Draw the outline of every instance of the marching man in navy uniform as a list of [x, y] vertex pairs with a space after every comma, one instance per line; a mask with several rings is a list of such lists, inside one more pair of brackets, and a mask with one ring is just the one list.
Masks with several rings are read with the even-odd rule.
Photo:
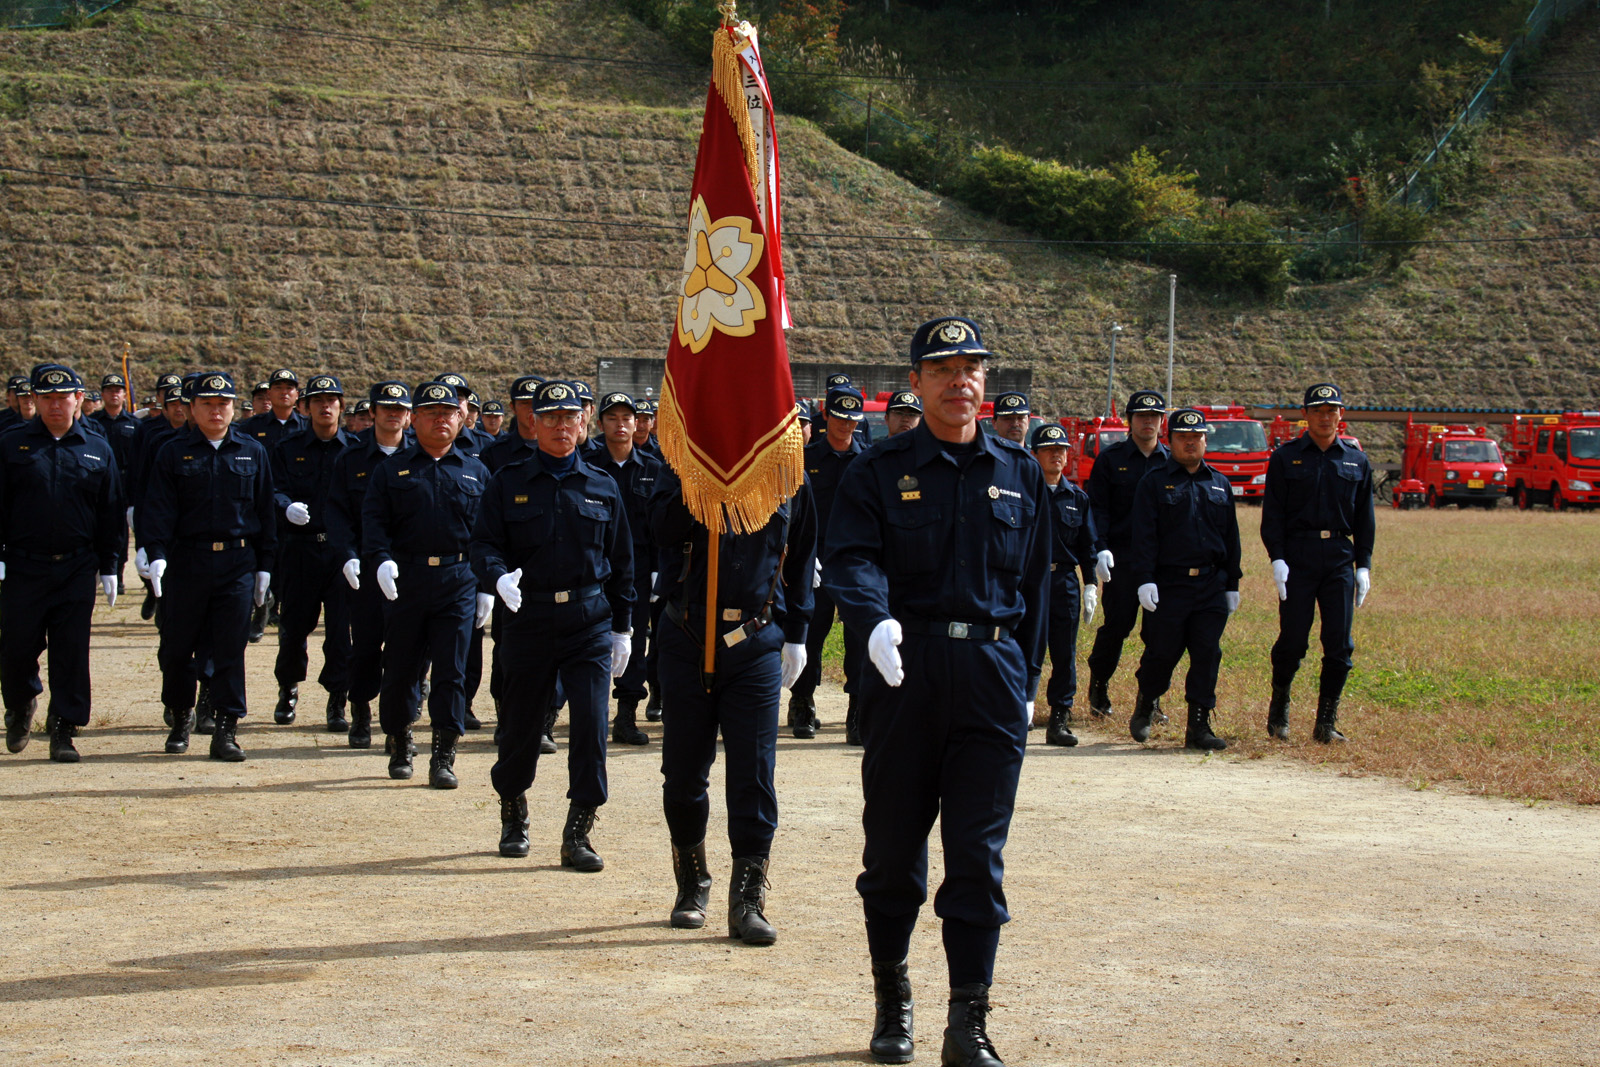
[[349, 691], [350, 641], [349, 588], [341, 572], [346, 557], [329, 543], [327, 498], [337, 458], [354, 440], [340, 428], [344, 392], [337, 377], [319, 373], [309, 378], [303, 396], [309, 409], [309, 428], [282, 438], [271, 453], [276, 505], [284, 520], [280, 558], [281, 588], [279, 648], [274, 670], [280, 693], [273, 719], [282, 726], [295, 722], [300, 685], [307, 673], [307, 640], [321, 616], [324, 629], [323, 664], [318, 681], [329, 695], [325, 711], [327, 731], [346, 734], [350, 726], [344, 715]]
[[910, 937], [927, 891], [927, 837], [936, 818], [941, 821], [945, 878], [934, 900], [943, 928], [951, 991], [942, 1057], [946, 1065], [990, 1067], [1001, 1062], [985, 1029], [1000, 927], [1009, 919], [1002, 884], [1003, 856], [1030, 721], [1025, 705], [1028, 679], [1040, 671], [1046, 645], [1051, 553], [1048, 491], [1037, 461], [1011, 442], [982, 432], [977, 425], [989, 353], [974, 322], [953, 316], [924, 323], [912, 336], [910, 386], [922, 397], [925, 418], [917, 429], [889, 439], [854, 461], [838, 488], [827, 537], [822, 579], [847, 625], [866, 635], [873, 670], [864, 670], [861, 700], [864, 867], [856, 886], [863, 900], [877, 1007], [871, 1052], [879, 1062], [908, 1062], [913, 1056], [912, 1007], [906, 960]]
[[1371, 465], [1363, 451], [1341, 441], [1338, 430], [1344, 407], [1341, 390], [1333, 383], [1320, 383], [1306, 389], [1302, 408], [1308, 431], [1277, 449], [1269, 460], [1262, 509], [1261, 536], [1268, 553], [1279, 598], [1280, 634], [1271, 651], [1272, 674], [1267, 731], [1275, 738], [1287, 740], [1291, 685], [1308, 647], [1313, 615], [1320, 610], [1323, 655], [1313, 739], [1324, 744], [1346, 740], [1336, 725], [1343, 686], [1351, 668], [1353, 608], [1362, 605], [1370, 589], [1370, 565], [1376, 533]]
[[[1086, 486], [1098, 537], [1096, 574], [1102, 589], [1102, 620], [1086, 662], [1089, 669], [1088, 702], [1091, 715], [1103, 718], [1113, 713], [1108, 688], [1118, 666], [1124, 643], [1139, 620], [1138, 584], [1112, 574], [1117, 561], [1131, 550], [1133, 535], [1131, 516], [1135, 490], [1148, 471], [1162, 467], [1169, 459], [1169, 450], [1159, 439], [1166, 403], [1160, 393], [1141, 389], [1130, 396], [1124, 411], [1129, 427], [1129, 438], [1105, 448], [1095, 458]], [[1159, 705], [1153, 711], [1160, 716]]]
[[481, 462], [455, 447], [463, 417], [456, 388], [442, 381], [421, 385], [412, 398], [415, 440], [376, 465], [361, 509], [362, 573], [370, 573], [386, 600], [382, 679], [379, 697], [380, 724], [388, 739], [390, 778], [405, 781], [413, 776], [411, 709], [420, 665], [425, 659], [433, 665], [428, 703], [432, 738], [429, 783], [435, 789], [455, 789], [459, 783], [453, 769], [458, 738], [465, 732], [465, 679], [470, 633], [487, 620], [493, 598], [479, 592], [466, 554], [490, 474]]
[[559, 678], [569, 701], [571, 728], [568, 750], [569, 806], [560, 848], [561, 865], [585, 872], [599, 872], [605, 865], [589, 839], [598, 808], [607, 801], [606, 740], [609, 707], [607, 682], [622, 675], [630, 660], [634, 593], [632, 536], [618, 483], [585, 462], [576, 451], [584, 407], [573, 384], [550, 380], [538, 386], [533, 402], [537, 451], [502, 468], [494, 475], [472, 538], [472, 565], [482, 586], [494, 588], [509, 613], [502, 627], [504, 686], [498, 756], [490, 777], [501, 800], [501, 855], [526, 856], [530, 850], [526, 792], [535, 778], [545, 714]]
[[1206, 750], [1226, 749], [1226, 742], [1212, 732], [1210, 717], [1216, 702], [1215, 688], [1221, 660], [1220, 641], [1229, 616], [1238, 608], [1241, 554], [1234, 498], [1229, 480], [1204, 462], [1209, 425], [1201, 411], [1179, 408], [1168, 420], [1171, 455], [1165, 465], [1148, 473], [1135, 491], [1132, 515], [1133, 544], [1125, 565], [1144, 613], [1141, 635], [1145, 646], [1137, 673], [1138, 697], [1129, 725], [1132, 737], [1141, 742], [1148, 740], [1157, 700], [1169, 689], [1172, 673], [1186, 650], [1190, 658], [1184, 687], [1188, 711], [1185, 747]]
[[[279, 368], [268, 377], [268, 406], [265, 411], [252, 415], [241, 423], [240, 430], [261, 444], [270, 456], [279, 441], [291, 434], [304, 430], [308, 424], [306, 417], [297, 410], [300, 397], [298, 376], [291, 369]], [[266, 626], [277, 622], [276, 599], [281, 592], [281, 579], [277, 575], [268, 601], [257, 606], [251, 617], [250, 638], [251, 643], [261, 640]], [[279, 521], [279, 540], [287, 533], [287, 522]]]
[[781, 689], [794, 685], [806, 662], [806, 630], [812, 609], [815, 565], [816, 520], [807, 484], [779, 508], [761, 530], [748, 534], [722, 533], [719, 544], [715, 672], [709, 683], [704, 674], [709, 529], [695, 520], [682, 499], [682, 484], [671, 468], [664, 468], [652, 505], [651, 520], [667, 566], [657, 582], [663, 608], [658, 634], [660, 683], [669, 713], [663, 719], [663, 807], [669, 830], [677, 892], [670, 918], [672, 927], [696, 929], [705, 924], [712, 882], [705, 846], [709, 812], [709, 776], [720, 731], [725, 751], [725, 796], [732, 867], [729, 893], [728, 934], [748, 945], [772, 944], [778, 933], [765, 916], [767, 875], [778, 813], [774, 776]]
[[163, 444], [152, 466], [142, 522], [152, 591], [166, 603], [158, 653], [163, 675], [162, 702], [173, 716], [166, 752], [186, 753], [196, 693], [197, 665], [209, 656], [213, 666], [209, 694], [215, 721], [209, 756], [234, 763], [246, 758], [236, 739], [237, 722], [246, 712], [244, 656], [252, 606], [265, 603], [278, 546], [271, 476], [266, 448], [232, 425], [236, 393], [232, 378], [224, 372], [203, 372], [190, 391], [192, 425]]
[[24, 751], [41, 689], [39, 656], [48, 647], [50, 684], [50, 760], [75, 763], [80, 758], [71, 738], [90, 721], [90, 626], [95, 586], [89, 580], [95, 573], [109, 605], [115, 605], [121, 553], [126, 543], [118, 466], [105, 440], [85, 433], [72, 417], [83, 394], [71, 369], [49, 362], [36, 367], [29, 383], [38, 414], [7, 434], [0, 448], [0, 617], [0, 689], [4, 702], [8, 752]]
[[885, 420], [887, 435], [891, 437], [915, 428], [921, 422], [922, 412], [922, 401], [916, 394], [908, 390], [900, 390], [893, 393], [885, 408]]
[[[863, 396], [852, 387], [846, 386], [830, 392], [825, 403], [825, 433], [804, 449], [804, 464], [817, 515], [819, 555], [826, 550], [827, 525], [839, 482], [850, 465], [865, 449], [856, 433], [865, 416]], [[813, 694], [820, 684], [823, 647], [834, 622], [835, 606], [826, 589], [816, 588], [814, 608], [806, 641], [807, 664], [793, 688], [789, 702], [788, 725], [795, 738], [815, 738], [819, 723]], [[859, 745], [858, 712], [859, 677], [864, 657], [864, 635], [845, 627], [843, 633], [843, 659], [844, 689], [848, 697], [846, 721], [846, 742], [852, 745]]]
[[1031, 414], [1028, 398], [1024, 393], [1012, 391], [1001, 394], [994, 399], [993, 416], [993, 428], [996, 435], [1021, 445], [1026, 445]]
[[[1098, 598], [1094, 575], [1096, 533], [1087, 494], [1063, 475], [1068, 461], [1068, 433], [1060, 424], [1044, 423], [1031, 432], [1030, 445], [1049, 486], [1052, 541], [1050, 616], [1048, 642], [1052, 673], [1045, 692], [1050, 715], [1045, 737], [1048, 744], [1070, 747], [1078, 742], [1070, 727], [1077, 688], [1076, 657], [1080, 610], [1085, 623], [1093, 620]], [[1030, 702], [1037, 691], [1037, 677], [1030, 683]], [[1082, 568], [1081, 588], [1076, 570]]]

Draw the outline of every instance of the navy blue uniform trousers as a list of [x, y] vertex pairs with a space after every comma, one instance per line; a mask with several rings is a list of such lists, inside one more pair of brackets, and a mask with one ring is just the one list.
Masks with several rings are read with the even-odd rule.
[[[650, 572], [646, 570], [641, 573], [636, 571], [634, 587], [635, 593], [630, 623], [633, 633], [631, 654], [623, 675], [615, 681], [612, 696], [619, 701], [642, 701], [649, 695], [646, 686], [649, 657], [655, 654], [652, 647], [650, 594], [652, 586]], [[636, 559], [642, 558], [644, 554], [636, 554]]]
[[[1102, 583], [1101, 624], [1086, 662], [1093, 676], [1109, 679], [1115, 672], [1120, 661], [1123, 645], [1139, 619], [1140, 606], [1137, 597], [1137, 583], [1128, 577], [1118, 579], [1114, 568], [1111, 580]], [[1113, 556], [1120, 558], [1122, 553], [1114, 551]], [[1126, 549], [1127, 554], [1131, 557], [1131, 549]]]
[[502, 629], [504, 678], [497, 762], [491, 768], [491, 782], [501, 798], [513, 798], [526, 792], [535, 779], [544, 720], [555, 699], [558, 680], [569, 701], [568, 800], [585, 807], [599, 807], [607, 801], [606, 745], [609, 721], [610, 642], [611, 610], [604, 594], [597, 594], [581, 604], [553, 605], [525, 602], [518, 613], [509, 614]]
[[347, 599], [350, 621], [349, 700], [369, 702], [378, 698], [382, 676], [382, 655], [384, 628], [384, 606], [387, 602], [372, 575], [362, 578], [361, 588], [350, 592]]
[[385, 734], [396, 734], [410, 726], [420, 665], [431, 661], [432, 669], [429, 708], [430, 726], [463, 734], [465, 705], [464, 684], [469, 639], [476, 608], [476, 582], [466, 561], [431, 568], [421, 561], [398, 559], [397, 600], [384, 602], [383, 672], [379, 701], [380, 726]]
[[23, 560], [12, 554], [4, 583], [0, 583], [0, 615], [5, 621], [0, 630], [0, 695], [6, 708], [20, 711], [42, 692], [39, 670], [39, 656], [49, 647], [48, 669], [51, 694], [48, 710], [64, 722], [87, 727], [91, 710], [89, 638], [95, 591], [98, 587], [94, 554], [86, 550], [79, 558], [57, 562]]
[[158, 658], [163, 675], [162, 702], [167, 707], [184, 711], [195, 706], [197, 668], [209, 658], [211, 666], [209, 693], [214, 712], [241, 717], [247, 714], [244, 661], [252, 603], [256, 555], [250, 547], [210, 551], [209, 545], [189, 546], [179, 542], [168, 551], [168, 568], [162, 582], [166, 615], [160, 634]]
[[[796, 696], [811, 698], [820, 683], [824, 646], [834, 622], [836, 611], [834, 603], [823, 586], [813, 589], [814, 609], [807, 633], [807, 664], [792, 691]], [[865, 657], [865, 640], [843, 624], [841, 618], [840, 623], [843, 633], [843, 654], [844, 692], [853, 694], [859, 691], [858, 679]]]
[[1024, 704], [1028, 670], [1023, 652], [1014, 640], [976, 641], [906, 633], [900, 651], [906, 676], [901, 687], [889, 687], [875, 667], [863, 672], [859, 718], [864, 747], [863, 769], [865, 849], [857, 888], [863, 900], [872, 960], [897, 962], [905, 958], [918, 912], [927, 897], [928, 837], [935, 819], [940, 819], [945, 877], [935, 896], [935, 912], [944, 922], [943, 934], [952, 985], [991, 983], [999, 927], [1009, 920], [1003, 888], [1003, 849], [1013, 811], [1028, 729]]
[[1336, 699], [1340, 696], [1352, 664], [1353, 644], [1352, 635], [1355, 579], [1353, 550], [1348, 537], [1321, 538], [1314, 537], [1292, 537], [1284, 560], [1289, 564], [1288, 597], [1279, 603], [1280, 633], [1271, 651], [1272, 683], [1275, 687], [1290, 685], [1307, 651], [1314, 612], [1320, 611], [1322, 620], [1320, 636], [1323, 653], [1319, 690], [1320, 699]]
[[283, 543], [278, 566], [283, 573], [279, 611], [279, 647], [275, 665], [275, 677], [281, 686], [294, 685], [304, 680], [308, 669], [307, 640], [321, 617], [323, 622], [323, 665], [318, 677], [319, 684], [329, 692], [350, 691], [351, 632], [349, 602], [351, 591], [342, 574], [343, 555], [326, 545], [290, 533]]
[[1185, 700], [1189, 706], [1211, 709], [1216, 705], [1215, 689], [1221, 661], [1220, 641], [1229, 616], [1226, 601], [1227, 576], [1221, 570], [1194, 578], [1165, 576], [1158, 568], [1156, 579], [1159, 595], [1157, 611], [1144, 613], [1141, 634], [1145, 647], [1136, 676], [1141, 693], [1156, 699], [1168, 692], [1174, 670], [1187, 650], [1190, 665], [1185, 680]]
[[718, 647], [714, 683], [709, 694], [702, 684], [703, 653], [700, 644], [663, 615], [658, 666], [664, 704], [670, 701], [671, 715], [663, 717], [662, 760], [664, 812], [673, 844], [685, 849], [705, 840], [709, 814], [709, 777], [720, 729], [725, 749], [724, 784], [729, 842], [733, 857], [768, 857], [775, 832], [778, 812], [775, 784], [775, 761], [780, 693], [782, 631], [771, 625], [732, 648]]
[[1048, 645], [1052, 672], [1046, 687], [1047, 704], [1052, 709], [1064, 709], [1070, 711], [1074, 706], [1077, 689], [1076, 650], [1081, 613], [1079, 584], [1075, 572], [1069, 575], [1066, 582], [1058, 581], [1052, 583], [1048, 629]]

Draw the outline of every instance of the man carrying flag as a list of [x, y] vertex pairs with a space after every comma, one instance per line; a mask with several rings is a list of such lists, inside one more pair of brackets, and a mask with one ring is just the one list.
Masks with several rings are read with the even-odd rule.
[[781, 262], [778, 168], [771, 102], [753, 28], [735, 21], [730, 3], [713, 40], [713, 66], [692, 190], [687, 250], [659, 408], [659, 442], [670, 472], [662, 474], [651, 507], [652, 531], [664, 557], [657, 588], [662, 603], [659, 675], [663, 698], [663, 804], [671, 838], [677, 893], [670, 920], [674, 927], [697, 928], [705, 924], [711, 881], [705, 847], [709, 776], [719, 730], [725, 742], [728, 827], [733, 864], [728, 913], [728, 933], [746, 944], [769, 945], [778, 935], [764, 915], [768, 864], [777, 816], [774, 770], [780, 689], [796, 679], [804, 663], [806, 626], [810, 616], [815, 527], [802, 466], [802, 442], [782, 329], [787, 326]]

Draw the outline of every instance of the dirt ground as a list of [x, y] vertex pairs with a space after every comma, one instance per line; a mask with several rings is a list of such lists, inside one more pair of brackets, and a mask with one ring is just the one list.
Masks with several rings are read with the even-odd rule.
[[[864, 1062], [873, 1006], [854, 876], [860, 867], [858, 751], [842, 744], [843, 696], [828, 688], [816, 741], [781, 740], [778, 766], [782, 825], [775, 846], [769, 914], [781, 932], [773, 948], [732, 944], [719, 920], [728, 864], [719, 790], [712, 805], [713, 920], [703, 932], [669, 930], [670, 860], [659, 800], [658, 746], [612, 749], [611, 797], [594, 836], [607, 870], [584, 876], [558, 867], [565, 754], [546, 761], [530, 796], [535, 851], [527, 860], [500, 859], [489, 730], [465, 740], [455, 793], [387, 780], [381, 747], [359, 753], [320, 729], [322, 695], [310, 685], [299, 724], [271, 725], [273, 634], [250, 651], [252, 714], [240, 736], [250, 761], [235, 766], [208, 761], [203, 738], [186, 757], [163, 756], [153, 631], [127, 602], [96, 617], [96, 725], [79, 741], [84, 763], [51, 765], [40, 735], [21, 756], [0, 756], [1, 934], [0, 1045], [5, 1063], [454, 1064], [490, 1063], [780, 1065]], [[1600, 811], [1411, 790], [1401, 783], [1264, 760], [1207, 759], [1164, 744], [1142, 748], [1107, 728], [1070, 751], [1046, 748], [1034, 733], [1007, 856], [1012, 922], [1003, 933], [991, 1031], [1008, 1064], [1595, 1064], [1600, 1020], [1594, 916], [1600, 909]], [[937, 1062], [946, 982], [936, 920], [927, 910], [911, 955], [922, 1063]]]

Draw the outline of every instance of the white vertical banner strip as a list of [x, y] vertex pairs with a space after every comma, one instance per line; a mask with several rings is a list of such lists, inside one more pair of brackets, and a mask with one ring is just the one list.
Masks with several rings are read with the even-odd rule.
[[[780, 249], [777, 262], [781, 263], [781, 193], [775, 123], [770, 90], [760, 55], [756, 31], [747, 22], [738, 27], [748, 42], [748, 46], [738, 51], [738, 55], [743, 64], [743, 83], [752, 126], [757, 142], [758, 158], [762, 164], [762, 177], [756, 193], [768, 239]], [[781, 273], [778, 278], [779, 322], [787, 330], [791, 325], [784, 280]]]

